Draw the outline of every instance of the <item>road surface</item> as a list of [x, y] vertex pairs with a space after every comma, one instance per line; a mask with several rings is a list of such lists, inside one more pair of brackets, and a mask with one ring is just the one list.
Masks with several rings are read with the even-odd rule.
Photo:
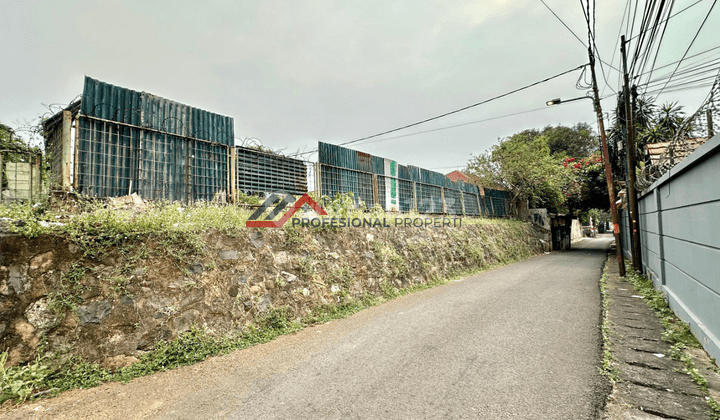
[[212, 359], [196, 365], [137, 379], [128, 384], [112, 383], [88, 390], [74, 390], [53, 399], [36, 401], [0, 416], [8, 418], [56, 418], [249, 419], [589, 419], [597, 417], [607, 392], [607, 384], [597, 370], [601, 363], [600, 296], [598, 283], [606, 250], [613, 237], [606, 235], [574, 244], [571, 251], [539, 256], [389, 302], [344, 319], [316, 326], [259, 346]]

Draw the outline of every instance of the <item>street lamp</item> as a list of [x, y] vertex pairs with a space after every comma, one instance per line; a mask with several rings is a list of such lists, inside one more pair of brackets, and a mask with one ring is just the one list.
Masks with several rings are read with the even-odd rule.
[[550, 100], [546, 102], [546, 106], [550, 106], [557, 105], [563, 103], [570, 102], [582, 99], [589, 99], [593, 100], [593, 98], [589, 96], [581, 96], [583, 97], [572, 98], [574, 99], [563, 100], [559, 98], [557, 98]]

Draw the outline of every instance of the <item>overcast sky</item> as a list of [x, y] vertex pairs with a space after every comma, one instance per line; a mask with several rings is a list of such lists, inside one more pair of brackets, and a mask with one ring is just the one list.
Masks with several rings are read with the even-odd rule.
[[[257, 137], [267, 147], [291, 152], [315, 149], [318, 141], [337, 144], [385, 131], [466, 106], [587, 63], [587, 49], [537, 0], [493, 1], [372, 1], [368, 0], [318, 1], [147, 1], [103, 2], [0, 0], [0, 50], [3, 54], [0, 82], [0, 122], [16, 128], [48, 111], [42, 104], [67, 103], [81, 93], [84, 75], [127, 88], [150, 93], [234, 118], [236, 138]], [[544, 102], [555, 97], [569, 99], [586, 94], [575, 88], [578, 71], [539, 86], [445, 118], [385, 136], [379, 139], [420, 132], [531, 110], [539, 111], [384, 141], [356, 143], [350, 147], [408, 164], [447, 173], [466, 164], [472, 154], [481, 154], [499, 139], [524, 129], [581, 122], [596, 123], [590, 101], [579, 101], [547, 108]], [[713, 1], [705, 0], [670, 21], [656, 66], [680, 60]], [[598, 49], [606, 63], [612, 59], [626, 0], [602, 0], [596, 13]], [[548, 4], [584, 42], [588, 37], [579, 1], [545, 0]], [[689, 54], [720, 45], [720, 10], [713, 11]], [[691, 113], [700, 105], [710, 88], [661, 95], [659, 102], [678, 101]], [[606, 97], [618, 88], [618, 73], [608, 69], [610, 88], [597, 73]], [[615, 101], [612, 96], [602, 102], [605, 112], [611, 112]], [[679, 10], [696, 0], [677, 0], [673, 10]], [[612, 65], [619, 69], [619, 53], [615, 53]]]

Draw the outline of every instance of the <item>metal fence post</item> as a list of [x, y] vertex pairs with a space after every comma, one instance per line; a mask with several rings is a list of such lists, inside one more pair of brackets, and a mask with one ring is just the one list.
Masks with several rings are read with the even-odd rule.
[[416, 213], [418, 212], [417, 193], [417, 186], [415, 181], [412, 182], [413, 192], [413, 209]]
[[483, 212], [482, 208], [480, 204], [480, 194], [475, 194], [478, 206], [478, 216], [481, 216]]
[[71, 111], [67, 110], [62, 111], [62, 136], [61, 140], [62, 144], [61, 171], [61, 188], [65, 191], [69, 191], [71, 184], [72, 186], [71, 171], [72, 160], [71, 155], [72, 151], [71, 146], [71, 130], [72, 118]]
[[316, 191], [317, 197], [319, 200], [322, 196], [322, 188], [321, 175], [322, 171], [321, 168], [321, 164], [320, 162], [316, 162], [314, 166], [315, 166], [315, 177]]
[[379, 192], [377, 174], [373, 173], [372, 176], [372, 186], [373, 202], [373, 206], [377, 203], [379, 203]]
[[461, 204], [462, 214], [464, 217], [466, 213], [464, 200], [464, 196], [462, 191], [460, 191], [460, 198]]
[[440, 189], [441, 195], [442, 213], [445, 214], [447, 213], [446, 203], [445, 200], [444, 187], [441, 186]]
[[234, 204], [237, 200], [237, 154], [235, 146], [228, 146], [230, 152], [229, 155], [229, 170], [228, 170], [230, 197], [230, 202]]

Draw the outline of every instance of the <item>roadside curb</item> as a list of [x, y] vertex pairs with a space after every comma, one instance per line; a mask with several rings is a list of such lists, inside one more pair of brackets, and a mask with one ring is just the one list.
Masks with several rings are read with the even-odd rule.
[[[609, 329], [610, 348], [613, 360], [613, 369], [617, 371], [619, 379], [614, 385], [605, 410], [604, 419], [643, 420], [669, 418], [689, 420], [713, 419], [702, 388], [691, 380], [691, 376], [684, 372], [685, 363], [670, 358], [671, 343], [662, 339], [664, 327], [639, 293], [623, 278], [619, 276], [616, 259], [611, 256], [606, 267], [607, 318]], [[690, 349], [696, 364], [702, 371], [702, 375], [707, 378], [711, 395], [720, 390], [715, 388], [714, 381], [720, 382], [720, 375], [708, 369], [710, 360], [702, 349]]]

